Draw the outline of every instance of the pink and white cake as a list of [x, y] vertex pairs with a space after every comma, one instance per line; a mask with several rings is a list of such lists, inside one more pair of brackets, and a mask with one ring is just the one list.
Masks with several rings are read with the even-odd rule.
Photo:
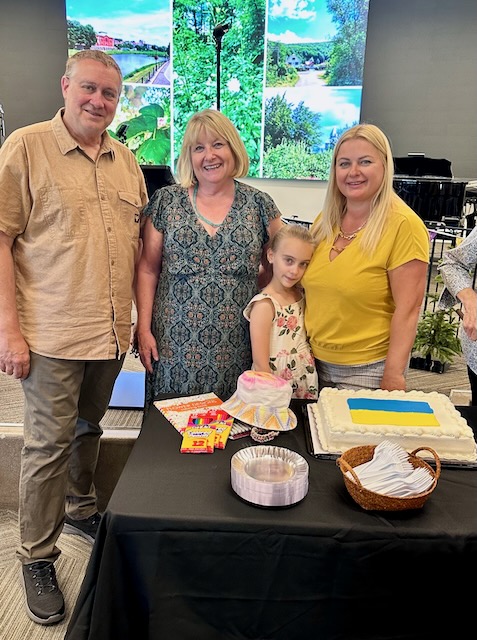
[[324, 452], [342, 453], [352, 447], [363, 445], [375, 445], [384, 440], [389, 440], [400, 445], [409, 452], [424, 445], [434, 449], [441, 459], [468, 462], [477, 462], [477, 451], [473, 431], [451, 402], [447, 396], [436, 392], [426, 393], [419, 391], [405, 391], [362, 390], [356, 391], [325, 388], [321, 391], [318, 402], [308, 405], [311, 428], [316, 430], [321, 448]]
[[292, 388], [289, 382], [271, 373], [249, 370], [244, 372], [238, 377], [236, 390], [232, 396], [222, 404], [221, 408], [233, 417], [247, 424], [268, 430], [279, 431], [287, 431], [293, 429], [297, 426], [297, 420], [295, 415], [289, 407], [292, 395]]

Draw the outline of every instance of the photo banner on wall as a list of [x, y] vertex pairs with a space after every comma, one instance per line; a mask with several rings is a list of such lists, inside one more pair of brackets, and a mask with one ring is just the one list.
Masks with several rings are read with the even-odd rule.
[[227, 2], [198, 2], [190, 0], [143, 0], [139, 3], [122, 0], [75, 0], [66, 3], [69, 55], [85, 48], [100, 49], [113, 56], [123, 72], [124, 86], [116, 116], [108, 131], [135, 152], [140, 163], [175, 166], [187, 122], [194, 113], [205, 108], [219, 108], [237, 126], [250, 158], [250, 177], [327, 180], [333, 147], [342, 131], [359, 122], [369, 0], [303, 0], [284, 3], [278, 0], [231, 0]]

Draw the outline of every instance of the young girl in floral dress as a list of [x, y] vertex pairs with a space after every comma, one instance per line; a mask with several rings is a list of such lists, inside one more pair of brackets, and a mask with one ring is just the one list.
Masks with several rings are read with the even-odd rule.
[[307, 338], [304, 323], [305, 300], [300, 281], [312, 256], [315, 245], [311, 233], [303, 226], [296, 224], [287, 224], [273, 236], [267, 254], [267, 258], [272, 267], [273, 274], [270, 283], [249, 302], [243, 313], [250, 323], [250, 331], [253, 361], [252, 369], [259, 371], [270, 372], [289, 381], [292, 385], [294, 398], [316, 399], [318, 394], [318, 382], [314, 359]]

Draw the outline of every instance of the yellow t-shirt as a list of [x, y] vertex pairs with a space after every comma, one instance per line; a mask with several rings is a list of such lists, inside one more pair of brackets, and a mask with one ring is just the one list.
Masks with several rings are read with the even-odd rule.
[[422, 220], [401, 200], [394, 209], [383, 234], [373, 255], [363, 253], [360, 247], [360, 240], [363, 230], [333, 261], [329, 259], [332, 242], [322, 241], [316, 249], [302, 280], [306, 296], [305, 324], [314, 356], [326, 362], [343, 365], [356, 365], [374, 362], [387, 357], [390, 335], [390, 324], [395, 308], [387, 272], [415, 259], [429, 263], [429, 234]]

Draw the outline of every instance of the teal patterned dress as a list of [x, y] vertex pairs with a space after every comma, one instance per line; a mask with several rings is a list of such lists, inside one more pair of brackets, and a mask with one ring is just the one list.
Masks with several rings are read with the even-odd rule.
[[255, 188], [236, 181], [234, 201], [228, 214], [214, 237], [210, 236], [195, 215], [186, 189], [178, 185], [164, 187], [154, 193], [144, 212], [151, 220], [155, 228], [164, 233], [162, 265], [153, 307], [152, 332], [158, 344], [159, 360], [154, 366], [153, 374], [146, 374], [145, 411], [159, 393], [195, 394], [213, 392], [226, 401], [236, 389], [237, 378], [244, 371], [250, 369], [252, 362], [248, 323], [242, 313], [247, 303], [258, 291], [257, 278], [263, 248], [268, 239], [268, 227], [271, 220], [281, 215], [270, 195]]

